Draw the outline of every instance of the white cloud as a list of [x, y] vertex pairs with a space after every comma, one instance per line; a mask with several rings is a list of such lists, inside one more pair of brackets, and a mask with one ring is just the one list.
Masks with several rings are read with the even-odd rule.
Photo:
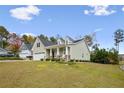
[[85, 15], [89, 14], [89, 11], [88, 10], [84, 10], [84, 14], [87, 14]]
[[97, 28], [97, 30], [96, 28], [94, 32], [98, 32], [104, 30], [101, 28]]
[[29, 36], [30, 35], [35, 37], [36, 35], [32, 33], [22, 33], [21, 36], [25, 35]]
[[124, 7], [122, 7], [122, 11], [124, 11]]
[[40, 9], [38, 7], [31, 5], [30, 6], [22, 7], [17, 8], [13, 9], [10, 10], [11, 16], [20, 20], [24, 20], [22, 21], [27, 20], [32, 20], [33, 16], [35, 16], [39, 15], [40, 11]]
[[112, 14], [116, 12], [115, 10], [109, 9], [109, 6], [107, 4], [106, 6], [104, 5], [105, 6], [101, 5], [96, 6], [98, 5], [94, 6], [96, 5], [92, 6], [89, 6], [94, 9], [88, 10], [84, 10], [84, 14], [88, 15], [89, 14], [93, 14], [97, 16], [107, 16]]

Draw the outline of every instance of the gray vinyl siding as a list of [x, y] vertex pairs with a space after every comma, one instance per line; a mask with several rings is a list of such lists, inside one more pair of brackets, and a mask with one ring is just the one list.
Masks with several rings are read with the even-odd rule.
[[83, 40], [77, 43], [78, 44], [72, 45], [70, 47], [70, 57], [71, 59], [80, 60], [88, 60], [89, 62], [90, 58], [90, 53], [86, 44]]

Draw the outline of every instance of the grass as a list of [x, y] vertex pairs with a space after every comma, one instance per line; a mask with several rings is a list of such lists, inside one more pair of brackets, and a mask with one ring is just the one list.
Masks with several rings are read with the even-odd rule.
[[21, 58], [17, 57], [0, 57], [0, 60], [23, 60]]
[[[87, 87], [94, 87], [92, 88], [99, 87], [122, 87], [123, 89], [124, 85], [124, 71], [122, 71], [119, 67], [120, 65], [100, 64], [95, 63], [91, 63], [87, 62], [74, 64], [70, 65], [66, 64], [62, 64], [54, 62], [42, 62], [38, 61], [40, 62], [10, 62], [12, 63], [2, 62], [0, 64], [0, 87], [7, 87], [11, 88], [16, 87], [32, 87], [53, 88], [63, 88], [76, 87], [80, 88]], [[124, 64], [123, 62], [121, 62], [121, 66], [123, 64]]]

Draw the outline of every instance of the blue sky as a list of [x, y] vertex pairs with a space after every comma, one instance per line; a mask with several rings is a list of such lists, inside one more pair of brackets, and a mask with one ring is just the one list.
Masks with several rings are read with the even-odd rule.
[[[90, 34], [96, 31], [96, 38], [98, 43], [100, 43], [100, 46], [106, 48], [110, 48], [114, 47], [113, 33], [119, 28], [124, 29], [124, 6], [82, 6], [84, 5], [78, 6], [79, 5], [71, 6], [56, 6], [53, 5], [49, 6], [0, 6], [0, 25], [2, 25], [6, 27], [10, 32], [15, 32], [19, 34], [28, 33], [32, 33], [36, 35], [44, 34], [48, 36], [55, 36], [58, 34], [59, 34], [64, 37], [64, 36], [68, 35], [74, 38], [88, 34]], [[120, 44], [120, 53], [124, 53], [124, 42]]]

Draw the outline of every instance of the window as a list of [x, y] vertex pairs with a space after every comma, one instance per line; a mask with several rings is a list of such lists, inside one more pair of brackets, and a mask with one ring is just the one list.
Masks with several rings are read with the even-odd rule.
[[84, 55], [82, 52], [82, 57], [83, 59]]
[[65, 44], [68, 44], [68, 41], [66, 39]]
[[37, 43], [37, 47], [40, 47], [40, 43]]

